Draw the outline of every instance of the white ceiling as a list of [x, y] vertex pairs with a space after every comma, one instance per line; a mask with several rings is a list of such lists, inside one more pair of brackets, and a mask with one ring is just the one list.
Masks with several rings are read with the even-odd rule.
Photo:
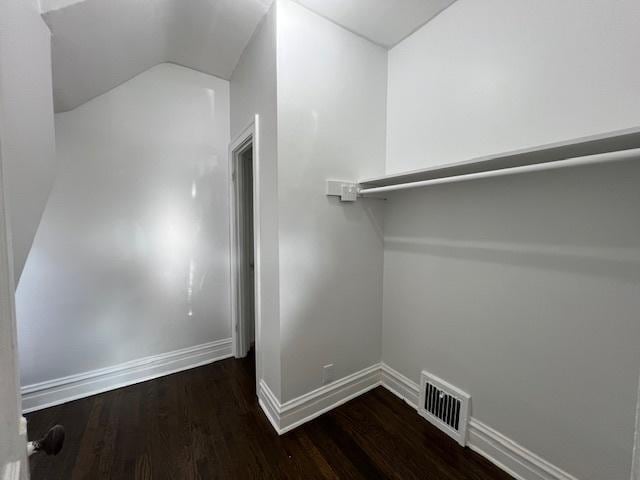
[[[241, 54], [258, 24], [274, 0], [40, 0], [44, 19], [52, 31], [53, 83], [55, 108], [57, 112], [70, 110], [126, 81], [153, 66], [165, 62], [172, 62], [226, 79], [229, 79]], [[311, 10], [376, 43], [386, 47], [393, 46], [450, 5], [455, 0], [295, 0]]]
[[454, 2], [456, 0], [295, 0], [300, 4], [346, 28], [382, 46], [390, 48], [408, 36]]
[[172, 62], [223, 78], [228, 79], [252, 34], [273, 0], [42, 0], [43, 16], [52, 33], [52, 51], [54, 102], [56, 111], [67, 111], [111, 89], [153, 66], [165, 62]]

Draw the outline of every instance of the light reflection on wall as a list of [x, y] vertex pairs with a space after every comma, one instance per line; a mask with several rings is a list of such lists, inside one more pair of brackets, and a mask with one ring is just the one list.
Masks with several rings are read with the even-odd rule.
[[189, 216], [189, 212], [169, 208], [165, 212], [161, 212], [157, 227], [152, 236], [154, 242], [155, 262], [161, 268], [162, 274], [168, 281], [180, 274], [180, 270], [185, 268], [189, 262], [189, 258], [193, 255], [195, 226]]
[[33, 383], [230, 337], [228, 259], [229, 254], [227, 160], [229, 136], [228, 82], [175, 65], [161, 64], [106, 94], [56, 118], [59, 169], [58, 176], [17, 293], [17, 303], [23, 384]]
[[195, 268], [195, 264], [193, 259], [191, 259], [189, 267], [188, 289], [187, 290], [187, 303], [189, 308], [188, 312], [188, 316], [193, 316], [192, 302], [193, 294], [194, 274]]

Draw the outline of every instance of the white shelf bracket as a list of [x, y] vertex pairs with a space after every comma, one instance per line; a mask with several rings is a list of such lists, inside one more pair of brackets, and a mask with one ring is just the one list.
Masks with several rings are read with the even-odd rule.
[[331, 180], [327, 180], [326, 185], [326, 196], [338, 196], [342, 202], [355, 202], [358, 196], [358, 187], [357, 183], [350, 181]]

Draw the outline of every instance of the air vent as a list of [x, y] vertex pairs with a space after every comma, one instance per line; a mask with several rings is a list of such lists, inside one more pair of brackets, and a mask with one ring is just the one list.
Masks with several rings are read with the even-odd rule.
[[421, 378], [420, 400], [418, 413], [441, 430], [453, 438], [463, 447], [466, 443], [466, 434], [469, 411], [470, 399], [469, 395], [439, 378], [423, 370]]

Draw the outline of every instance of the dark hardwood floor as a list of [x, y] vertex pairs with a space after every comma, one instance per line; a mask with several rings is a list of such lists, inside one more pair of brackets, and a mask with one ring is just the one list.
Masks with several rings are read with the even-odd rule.
[[378, 388], [280, 437], [275, 433], [256, 402], [253, 359], [228, 360], [28, 414], [29, 439], [37, 438], [57, 422], [65, 426], [67, 435], [65, 446], [57, 458], [39, 454], [30, 459], [32, 479], [168, 479], [335, 478], [368, 479], [385, 478], [443, 480], [506, 480], [512, 478], [469, 449], [464, 449], [425, 421], [411, 408], [383, 388]]

